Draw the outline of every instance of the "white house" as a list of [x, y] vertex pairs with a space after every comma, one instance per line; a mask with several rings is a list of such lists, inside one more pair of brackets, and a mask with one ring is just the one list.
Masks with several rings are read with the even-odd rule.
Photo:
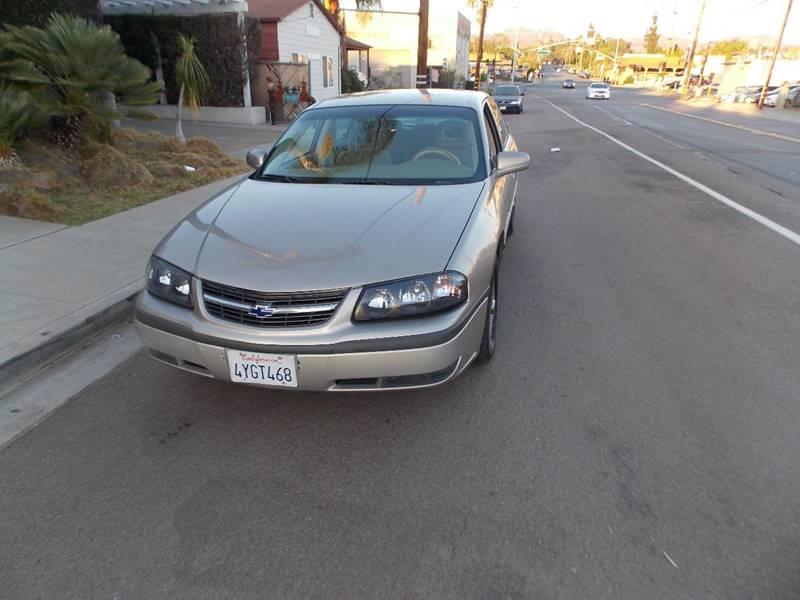
[[318, 101], [341, 94], [341, 83], [340, 79], [342, 30], [335, 17], [328, 12], [320, 0], [248, 0], [247, 15], [258, 18], [262, 25], [262, 42], [260, 58], [266, 62], [304, 64], [308, 66], [308, 92]]

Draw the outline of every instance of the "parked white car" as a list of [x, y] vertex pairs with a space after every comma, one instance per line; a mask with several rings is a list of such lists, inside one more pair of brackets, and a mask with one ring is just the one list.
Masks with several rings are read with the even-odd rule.
[[600, 82], [596, 82], [589, 85], [586, 89], [586, 99], [593, 99], [597, 98], [602, 99], [610, 99], [610, 87], [606, 83]]

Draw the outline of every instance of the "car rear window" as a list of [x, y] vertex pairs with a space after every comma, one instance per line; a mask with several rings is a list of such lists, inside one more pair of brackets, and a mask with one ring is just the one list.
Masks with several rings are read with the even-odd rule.
[[505, 86], [497, 86], [494, 91], [494, 96], [516, 96], [520, 95], [520, 89], [516, 86], [511, 86], [507, 85]]

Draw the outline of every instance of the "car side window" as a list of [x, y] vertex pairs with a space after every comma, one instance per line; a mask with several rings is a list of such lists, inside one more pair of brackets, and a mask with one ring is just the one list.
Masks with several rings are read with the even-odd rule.
[[488, 108], [484, 108], [484, 118], [489, 144], [489, 148], [490, 160], [492, 169], [497, 165], [497, 155], [500, 150], [500, 146], [498, 134], [496, 130], [494, 120]]
[[491, 114], [495, 123], [497, 132], [499, 133], [500, 145], [500, 149], [504, 148], [509, 135], [509, 131], [503, 115], [494, 99], [490, 97], [487, 102], [487, 105], [491, 111]]
[[510, 136], [510, 131], [507, 124], [506, 119], [501, 117], [500, 124], [500, 135], [503, 149], [505, 148], [507, 143]]

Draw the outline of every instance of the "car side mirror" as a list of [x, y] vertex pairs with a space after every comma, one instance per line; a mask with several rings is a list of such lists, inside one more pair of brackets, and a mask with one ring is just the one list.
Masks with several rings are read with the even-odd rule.
[[530, 157], [528, 153], [522, 152], [503, 151], [497, 154], [497, 164], [495, 172], [497, 176], [501, 176], [525, 170], [529, 167]]
[[258, 169], [262, 166], [269, 151], [268, 149], [260, 148], [254, 148], [247, 152], [246, 159], [247, 164], [253, 168]]

